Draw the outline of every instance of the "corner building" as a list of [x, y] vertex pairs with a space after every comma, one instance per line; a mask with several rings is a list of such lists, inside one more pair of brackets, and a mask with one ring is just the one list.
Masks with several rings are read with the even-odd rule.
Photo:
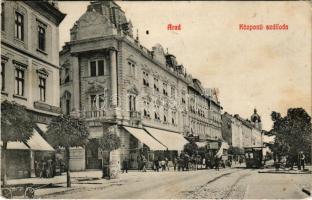
[[[161, 45], [157, 44], [150, 51], [141, 45], [138, 38], [133, 36], [132, 23], [126, 19], [125, 14], [115, 2], [91, 2], [86, 11], [74, 25], [70, 32], [71, 39], [65, 45], [60, 53], [61, 75], [61, 106], [63, 114], [75, 114], [85, 118], [88, 122], [90, 130], [90, 139], [97, 138], [110, 131], [120, 136], [121, 140], [121, 148], [111, 153], [112, 165], [119, 168], [124, 158], [128, 158], [130, 162], [130, 168], [138, 168], [143, 154], [148, 161], [148, 167], [150, 167], [154, 158], [160, 159], [165, 156], [172, 157], [180, 151], [187, 142], [183, 137], [189, 130], [189, 125], [187, 117], [187, 100], [188, 83], [192, 79], [186, 74], [182, 65], [178, 65], [174, 55], [165, 54]], [[79, 148], [72, 150], [72, 156], [70, 166], [72, 170], [83, 170], [87, 168], [101, 168], [103, 152], [93, 146], [91, 142], [85, 149]]]
[[35, 176], [35, 161], [39, 161], [46, 157], [53, 157], [54, 149], [46, 142], [42, 136], [47, 129], [47, 126], [52, 118], [60, 114], [59, 101], [59, 94], [60, 90], [59, 81], [59, 29], [59, 25], [66, 15], [58, 10], [57, 2], [51, 1], [47, 2], [35, 1], [2, 1], [1, 6], [1, 101], [7, 100], [15, 102], [26, 107], [28, 111], [32, 116], [37, 125], [33, 132], [33, 136], [26, 143], [18, 142], [8, 142], [7, 158], [8, 178], [22, 178]]

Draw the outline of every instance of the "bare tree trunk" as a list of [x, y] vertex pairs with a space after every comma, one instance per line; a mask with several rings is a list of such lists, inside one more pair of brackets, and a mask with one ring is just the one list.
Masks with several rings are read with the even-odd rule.
[[70, 157], [70, 152], [69, 147], [67, 147], [65, 148], [66, 152], [66, 158], [67, 164], [66, 175], [67, 183], [67, 187], [71, 187], [70, 171], [69, 163]]
[[3, 142], [3, 147], [2, 151], [3, 155], [2, 161], [3, 167], [3, 186], [6, 186], [7, 184], [7, 168], [6, 163], [7, 165], [6, 160], [6, 154], [7, 146], [7, 142]]
[[110, 150], [108, 153], [108, 164], [107, 171], [108, 179], [112, 178], [111, 177], [110, 172]]
[[110, 179], [110, 168], [109, 164], [110, 162], [110, 151], [108, 154], [108, 162], [105, 161], [105, 156], [103, 156], [102, 169], [102, 178], [105, 178]]

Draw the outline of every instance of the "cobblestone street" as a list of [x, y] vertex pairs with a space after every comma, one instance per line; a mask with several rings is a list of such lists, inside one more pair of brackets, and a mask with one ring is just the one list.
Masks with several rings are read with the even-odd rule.
[[271, 199], [274, 198], [283, 199], [290, 198], [295, 199], [309, 197], [301, 191], [303, 185], [310, 185], [312, 178], [312, 174], [288, 174], [258, 173], [258, 170], [231, 168], [233, 169], [226, 168], [219, 171], [211, 170], [203, 170], [183, 172], [136, 172], [130, 172], [127, 174], [121, 174], [119, 179], [109, 180], [98, 180], [90, 181], [84, 184], [73, 184], [73, 188], [70, 190], [48, 195], [37, 195], [37, 198], [104, 198], [108, 199], [123, 198], [136, 198], [147, 199], [156, 198], [160, 199], [179, 198], [192, 198], [196, 199], [203, 198], [215, 199], [219, 198], [224, 199], [239, 199], [246, 198], [250, 199], [261, 198]]

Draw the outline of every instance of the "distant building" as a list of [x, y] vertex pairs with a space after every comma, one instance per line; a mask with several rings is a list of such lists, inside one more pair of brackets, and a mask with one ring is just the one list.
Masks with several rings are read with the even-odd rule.
[[261, 117], [257, 114], [256, 113], [256, 109], [251, 117], [251, 121], [243, 119], [238, 115], [237, 114], [233, 116], [226, 112], [222, 115], [222, 135], [225, 141], [227, 141], [231, 146], [236, 147], [242, 148], [249, 147], [263, 147], [263, 143], [262, 130], [259, 128], [262, 127], [261, 122]]
[[[38, 129], [34, 130], [33, 136], [27, 144], [16, 142], [9, 143], [8, 178], [17, 178], [28, 177], [34, 175], [34, 159], [39, 160], [45, 153], [43, 152], [54, 150], [40, 135], [45, 131], [47, 125], [53, 117], [60, 114], [59, 101], [59, 54], [58, 56], [59, 33], [58, 26], [66, 15], [59, 11], [55, 2], [23, 1], [2, 1], [1, 6], [1, 101], [7, 100], [16, 102], [27, 107], [28, 111], [30, 112], [37, 123]], [[41, 144], [38, 147], [38, 140]]]

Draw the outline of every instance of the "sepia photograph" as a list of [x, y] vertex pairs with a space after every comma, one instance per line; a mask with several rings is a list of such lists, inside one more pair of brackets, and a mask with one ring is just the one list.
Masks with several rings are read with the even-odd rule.
[[36, 0], [24, 1], [1, 0], [1, 198], [8, 199], [304, 199], [311, 198], [312, 182], [312, 65], [312, 24], [311, 1], [76, 1]]

